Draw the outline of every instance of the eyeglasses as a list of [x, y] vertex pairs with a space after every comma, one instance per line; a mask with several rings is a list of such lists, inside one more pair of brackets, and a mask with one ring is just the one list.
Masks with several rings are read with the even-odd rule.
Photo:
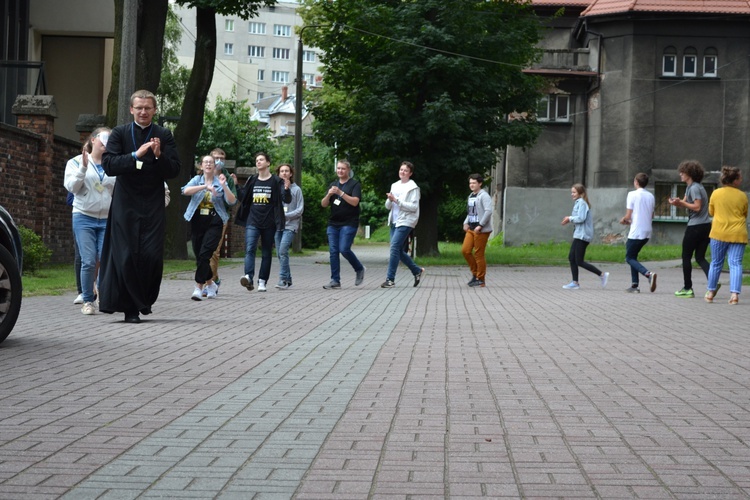
[[145, 111], [149, 112], [155, 109], [154, 107], [133, 107], [134, 110], [138, 112], [142, 112]]

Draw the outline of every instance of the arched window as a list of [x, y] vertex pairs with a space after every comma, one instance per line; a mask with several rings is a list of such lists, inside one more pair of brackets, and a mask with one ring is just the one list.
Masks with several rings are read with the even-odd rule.
[[684, 50], [683, 61], [683, 77], [693, 77], [697, 76], [697, 50], [693, 47], [688, 47]]
[[703, 63], [703, 77], [718, 77], [718, 53], [716, 49], [712, 47], [708, 47], [704, 52]]
[[662, 68], [662, 76], [677, 76], [677, 69], [676, 65], [677, 57], [677, 52], [675, 48], [671, 46], [664, 48]]

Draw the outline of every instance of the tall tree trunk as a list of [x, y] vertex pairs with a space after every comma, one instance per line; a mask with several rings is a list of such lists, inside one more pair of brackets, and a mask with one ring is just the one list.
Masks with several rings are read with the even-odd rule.
[[180, 189], [195, 173], [195, 147], [200, 137], [202, 128], [206, 102], [214, 71], [216, 52], [216, 39], [215, 10], [197, 7], [195, 54], [193, 66], [187, 86], [181, 114], [182, 119], [177, 123], [174, 134], [182, 167], [180, 175], [169, 183], [173, 201], [167, 209], [167, 235], [165, 252], [168, 258], [187, 258], [187, 226], [183, 216], [188, 201], [186, 197], [179, 195]]
[[143, 89], [148, 90], [155, 94], [159, 85], [161, 73], [164, 42], [164, 34], [168, 9], [168, 0], [139, 0], [138, 15], [135, 88], [133, 91]]
[[117, 125], [118, 109], [119, 79], [121, 56], [122, 24], [123, 20], [123, 0], [114, 0], [115, 12], [114, 40], [113, 45], [113, 58], [111, 71], [112, 75], [110, 91], [107, 98], [107, 117], [106, 124], [111, 128]]
[[420, 208], [420, 222], [417, 224], [415, 232], [417, 239], [417, 256], [439, 256], [438, 241], [438, 209], [442, 193], [438, 193], [433, 190], [421, 197]]
[[[164, 40], [164, 33], [168, 8], [168, 0], [138, 0], [135, 87], [132, 91], [143, 89], [156, 93], [160, 81]], [[107, 98], [107, 125], [113, 127], [117, 125], [119, 86], [121, 59], [121, 51], [123, 12], [123, 0], [113, 0], [115, 8], [115, 28], [113, 48], [112, 79], [111, 88]]]

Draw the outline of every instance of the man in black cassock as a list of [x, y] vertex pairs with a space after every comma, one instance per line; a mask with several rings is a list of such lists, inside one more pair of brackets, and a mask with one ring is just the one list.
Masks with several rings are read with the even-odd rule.
[[135, 122], [115, 127], [111, 132], [103, 158], [103, 167], [107, 175], [117, 177], [111, 204], [101, 260], [99, 293], [100, 311], [105, 313], [124, 312], [126, 323], [140, 323], [140, 314], [148, 315], [158, 296], [162, 279], [165, 230], [165, 179], [177, 177], [181, 167], [174, 139], [170, 131], [151, 122], [156, 111], [156, 98], [150, 91], [135, 91], [130, 100], [130, 110]]

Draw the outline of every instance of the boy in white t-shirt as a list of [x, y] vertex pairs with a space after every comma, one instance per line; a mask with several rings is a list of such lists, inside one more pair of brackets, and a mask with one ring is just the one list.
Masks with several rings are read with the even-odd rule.
[[620, 221], [621, 225], [631, 225], [626, 244], [626, 261], [631, 267], [631, 286], [625, 292], [634, 293], [639, 293], [639, 273], [648, 278], [651, 293], [655, 291], [657, 274], [647, 270], [637, 259], [640, 251], [650, 238], [652, 233], [652, 221], [654, 213], [655, 201], [653, 194], [643, 189], [648, 185], [649, 176], [644, 173], [639, 173], [635, 176], [633, 184], [636, 190], [628, 193], [626, 205], [626, 214]]

